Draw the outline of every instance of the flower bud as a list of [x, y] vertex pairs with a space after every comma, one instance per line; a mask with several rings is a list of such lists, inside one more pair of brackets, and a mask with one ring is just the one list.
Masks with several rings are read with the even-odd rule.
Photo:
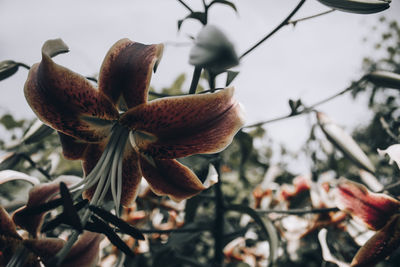
[[322, 130], [325, 134], [329, 141], [342, 152], [346, 156], [350, 159], [356, 164], [362, 168], [374, 174], [375, 170], [373, 165], [369, 159], [350, 135], [347, 133], [340, 127], [331, 120], [328, 116], [321, 112], [317, 112], [317, 119], [320, 126]]
[[196, 39], [195, 44], [192, 48], [190, 52], [190, 56], [189, 63], [195, 66], [204, 68], [209, 70], [215, 73], [219, 73], [224, 71], [228, 68], [235, 66], [239, 63], [238, 58], [235, 51], [232, 43], [228, 39], [222, 31], [215, 26], [211, 25], [207, 25], [201, 30]]
[[383, 87], [396, 89], [400, 89], [400, 74], [395, 73], [387, 71], [375, 71], [366, 75], [364, 78], [370, 82], [374, 83], [377, 86]]
[[332, 8], [346, 12], [354, 13], [359, 14], [368, 14], [377, 13], [387, 9], [390, 7], [390, 0], [317, 0], [321, 3]]

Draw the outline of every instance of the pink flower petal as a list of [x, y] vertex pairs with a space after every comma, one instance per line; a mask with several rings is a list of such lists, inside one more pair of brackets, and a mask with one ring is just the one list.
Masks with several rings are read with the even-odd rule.
[[399, 210], [400, 202], [388, 195], [369, 192], [366, 187], [360, 184], [344, 179], [339, 182], [337, 186], [336, 201], [338, 208], [351, 214], [353, 218], [363, 221], [368, 227], [374, 230], [377, 230], [383, 227], [388, 220]]

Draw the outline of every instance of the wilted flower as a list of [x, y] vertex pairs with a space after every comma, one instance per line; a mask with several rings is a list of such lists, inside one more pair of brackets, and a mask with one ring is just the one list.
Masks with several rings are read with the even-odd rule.
[[163, 45], [146, 45], [123, 39], [112, 46], [105, 58], [101, 67], [98, 88], [94, 87], [86, 78], [52, 62], [49, 51], [52, 46], [57, 48], [58, 53], [68, 51], [67, 46], [61, 41], [47, 41], [42, 48], [42, 61], [32, 67], [25, 85], [25, 95], [29, 104], [40, 119], [59, 132], [64, 154], [68, 159], [81, 159], [86, 176], [83, 181], [86, 196], [92, 199], [92, 204], [99, 204], [110, 189], [115, 205], [127, 205], [134, 200], [141, 177], [145, 177], [154, 192], [161, 195], [168, 195], [177, 201], [193, 196], [205, 188], [194, 173], [174, 159], [200, 153], [214, 153], [222, 150], [227, 146], [243, 123], [240, 106], [233, 98], [233, 88], [222, 90], [216, 93], [165, 98], [147, 102], [147, 95], [152, 70], [156, 68], [162, 55]]
[[380, 12], [389, 8], [391, 0], [317, 0], [321, 3], [335, 9], [347, 12], [361, 14], [370, 14]]

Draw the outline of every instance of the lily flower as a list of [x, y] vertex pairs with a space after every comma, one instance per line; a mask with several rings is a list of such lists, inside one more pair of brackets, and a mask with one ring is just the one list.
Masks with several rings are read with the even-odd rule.
[[235, 134], [243, 124], [240, 105], [233, 98], [234, 88], [228, 88], [215, 93], [163, 98], [148, 102], [147, 97], [150, 79], [160, 60], [163, 49], [163, 44], [146, 45], [123, 38], [113, 45], [105, 57], [100, 70], [98, 88], [82, 76], [53, 62], [48, 51], [51, 46], [57, 46], [59, 53], [68, 51], [68, 47], [60, 40], [47, 41], [42, 48], [42, 60], [31, 68], [24, 90], [27, 101], [38, 117], [46, 124], [59, 132], [65, 158], [82, 160], [85, 177], [81, 183], [70, 189], [83, 185], [84, 196], [91, 199], [91, 205], [98, 205], [110, 191], [117, 210], [120, 204], [128, 206], [135, 198], [142, 176], [146, 179], [153, 191], [159, 195], [167, 195], [177, 201], [189, 198], [206, 188], [190, 169], [178, 162], [176, 158], [202, 153], [217, 153], [230, 144]]
[[[47, 238], [47, 237], [23, 239], [23, 237], [18, 234], [15, 224], [4, 208], [0, 206], [0, 252], [0, 266], [40, 266], [40, 261], [45, 262], [54, 256], [65, 244], [64, 240], [57, 238]], [[88, 232], [84, 232], [72, 248], [62, 264], [61, 267], [79, 266], [96, 266], [98, 259], [100, 241], [104, 238], [100, 234]], [[14, 265], [9, 262], [13, 261]]]
[[351, 216], [357, 220], [361, 221], [373, 230], [380, 230], [400, 208], [400, 202], [397, 200], [383, 193], [371, 193], [364, 185], [347, 180], [343, 178], [339, 181], [335, 195], [336, 197], [335, 201], [338, 208], [351, 214]]
[[400, 202], [393, 198], [384, 194], [372, 193], [363, 185], [346, 180], [340, 180], [338, 186], [337, 200], [339, 209], [349, 212], [356, 219], [360, 219], [370, 228], [377, 231], [358, 251], [351, 262], [351, 266], [373, 266], [380, 261], [384, 259], [400, 246], [400, 216], [398, 213], [400, 206]]

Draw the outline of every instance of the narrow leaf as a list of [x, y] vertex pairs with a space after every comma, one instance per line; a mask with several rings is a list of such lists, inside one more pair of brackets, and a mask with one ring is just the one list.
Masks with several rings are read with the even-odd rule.
[[26, 133], [24, 135], [21, 141], [21, 143], [29, 144], [37, 142], [41, 140], [54, 132], [54, 130], [48, 126], [44, 124], [39, 120], [36, 120], [30, 127]]
[[208, 6], [211, 7], [213, 5], [219, 3], [217, 4], [222, 4], [230, 6], [233, 10], [234, 8], [234, 10], [237, 14], [238, 11], [236, 7], [232, 2], [224, 0], [216, 0], [212, 1]]
[[137, 229], [133, 227], [126, 222], [116, 216], [105, 210], [95, 206], [89, 205], [89, 209], [104, 220], [118, 227], [122, 232], [127, 234], [131, 236], [136, 239], [143, 240], [145, 239], [142, 233]]
[[92, 223], [88, 222], [85, 226], [89, 229], [88, 230], [105, 234], [111, 243], [127, 255], [131, 257], [135, 257], [134, 253], [124, 242], [107, 224], [95, 216], [91, 216], [91, 218], [93, 222]]
[[[65, 213], [61, 213], [53, 219], [44, 224], [44, 225], [41, 230], [41, 232], [46, 232], [51, 230], [63, 223], [64, 223], [68, 224], [68, 220], [66, 218]], [[74, 205], [74, 206], [77, 211], [81, 210], [83, 208], [88, 205], [89, 201], [86, 199], [85, 199]]]
[[236, 71], [229, 71], [228, 69], [227, 73], [226, 86], [229, 86], [238, 75], [240, 73]]
[[13, 75], [18, 71], [19, 65], [17, 62], [10, 60], [6, 60], [1, 62], [0, 63], [0, 81], [12, 76]]
[[68, 189], [65, 183], [61, 182], [60, 185], [60, 190], [61, 198], [63, 201], [63, 213], [64, 213], [68, 223], [67, 224], [71, 225], [73, 228], [79, 231], [82, 231], [83, 229], [79, 216], [75, 207], [74, 207], [72, 198]]

